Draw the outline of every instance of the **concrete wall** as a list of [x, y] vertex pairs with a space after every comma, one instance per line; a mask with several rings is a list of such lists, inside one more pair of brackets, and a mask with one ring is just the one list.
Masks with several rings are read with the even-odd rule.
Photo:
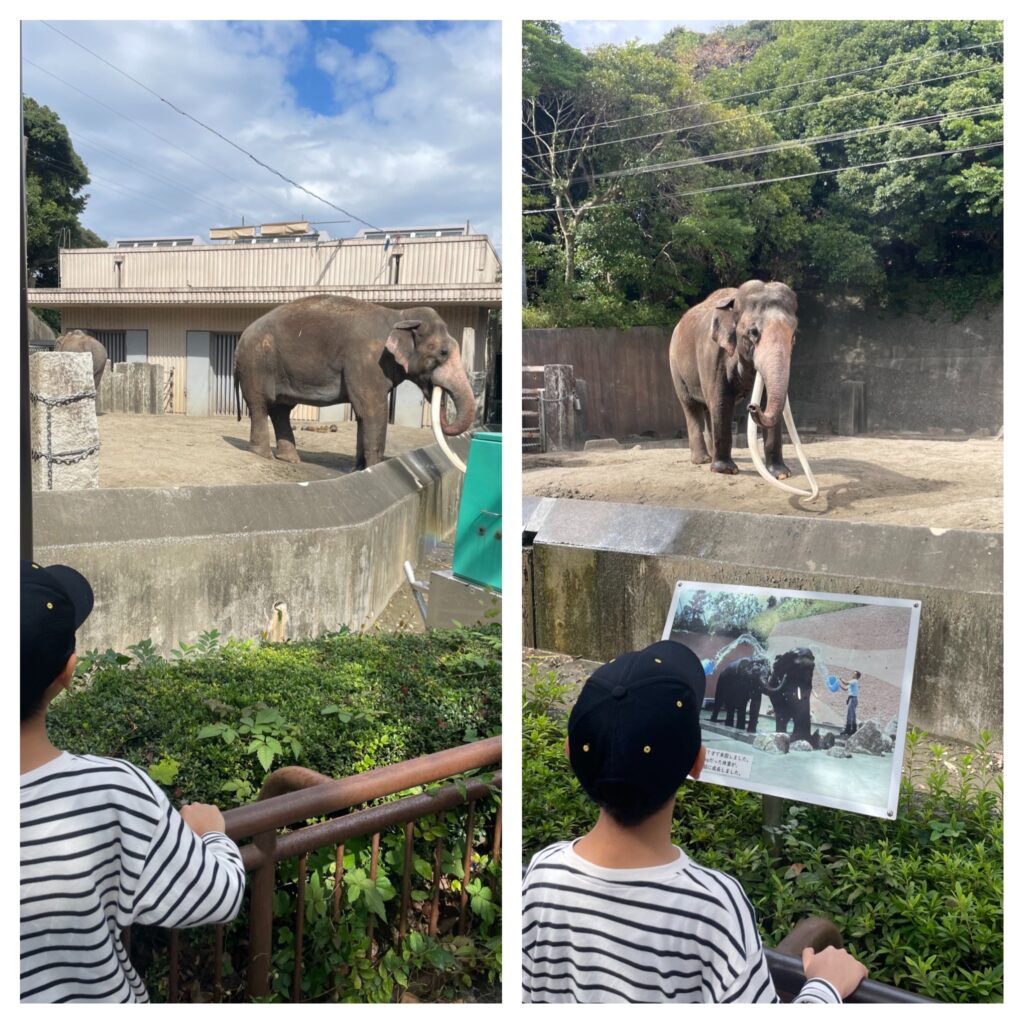
[[[797, 426], [817, 426], [824, 431], [837, 428], [840, 390], [843, 381], [864, 381], [867, 429], [945, 433], [996, 432], [1003, 421], [1003, 308], [975, 312], [958, 323], [944, 313], [933, 322], [916, 315], [886, 316], [846, 303], [827, 304], [813, 298], [800, 296], [800, 330], [792, 364], [790, 395]], [[625, 438], [650, 431], [660, 437], [681, 436], [686, 424], [668, 374], [668, 349], [671, 327], [647, 327], [622, 330], [578, 328], [523, 331], [523, 365], [573, 364], [576, 376], [587, 380], [587, 436]]]
[[169, 394], [163, 366], [153, 363], [108, 363], [100, 383], [97, 399], [98, 413], [164, 414], [165, 399], [169, 403]]
[[821, 521], [795, 521], [783, 517], [625, 505], [563, 499], [524, 499], [524, 544], [532, 539], [532, 556], [525, 560], [524, 625], [527, 645], [604, 661], [623, 651], [644, 646], [660, 638], [676, 582], [686, 580], [904, 598], [922, 601], [910, 716], [911, 723], [936, 735], [975, 742], [981, 729], [991, 730], [1001, 743], [1003, 722], [1002, 601], [1002, 536], [982, 532]]
[[[85, 573], [97, 596], [95, 610], [78, 635], [79, 648], [121, 649], [148, 637], [163, 652], [214, 627], [226, 635], [255, 638], [266, 628], [275, 600], [288, 603], [291, 637], [316, 635], [345, 625], [355, 630], [374, 621], [404, 579], [403, 561], [416, 561], [423, 536], [443, 537], [454, 528], [462, 478], [434, 445], [388, 460], [371, 469], [332, 480], [293, 484], [165, 489], [110, 489], [73, 494], [46, 493], [34, 495], [34, 558], [44, 564], [65, 563]], [[465, 460], [469, 439], [455, 438], [451, 445]]]

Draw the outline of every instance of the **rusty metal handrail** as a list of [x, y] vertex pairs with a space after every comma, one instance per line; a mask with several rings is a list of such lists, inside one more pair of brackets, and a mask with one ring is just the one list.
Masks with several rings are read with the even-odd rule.
[[[224, 812], [225, 830], [235, 841], [251, 837], [252, 842], [241, 848], [244, 866], [252, 871], [246, 992], [249, 999], [268, 995], [273, 931], [273, 901], [277, 862], [297, 856], [300, 894], [297, 903], [295, 970], [292, 993], [296, 1002], [300, 993], [304, 914], [303, 888], [307, 853], [331, 844], [338, 847], [336, 864], [340, 875], [345, 839], [372, 834], [371, 878], [376, 879], [380, 830], [404, 823], [408, 842], [403, 878], [400, 936], [404, 936], [407, 922], [411, 864], [411, 827], [416, 819], [442, 812], [463, 802], [468, 803], [467, 834], [459, 912], [459, 933], [466, 928], [475, 802], [502, 784], [499, 770], [490, 782], [475, 779], [356, 811], [351, 807], [501, 762], [501, 736], [497, 736], [342, 779], [331, 779], [299, 765], [280, 768], [268, 777], [256, 802]], [[430, 935], [437, 927], [441, 848], [439, 839], [435, 846], [434, 871], [435, 893], [431, 908]], [[349, 813], [277, 836], [278, 828], [343, 811]], [[216, 931], [215, 995], [221, 993], [220, 962], [224, 929], [219, 925]], [[172, 983], [176, 995], [177, 951], [176, 935], [172, 933], [171, 961]], [[494, 858], [500, 856], [501, 810], [499, 805], [494, 831]], [[335, 915], [339, 911], [340, 877], [335, 890]]]
[[501, 758], [501, 737], [497, 736], [341, 779], [329, 779], [308, 769], [292, 766], [276, 770], [266, 781], [257, 802], [224, 811], [225, 832], [233, 839], [247, 838], [300, 821], [329, 814], [397, 792], [500, 762]]

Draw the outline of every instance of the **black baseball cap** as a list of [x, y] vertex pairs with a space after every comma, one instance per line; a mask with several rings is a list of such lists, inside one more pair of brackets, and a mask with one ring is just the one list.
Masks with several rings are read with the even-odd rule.
[[667, 639], [640, 650], [624, 653], [597, 669], [587, 680], [568, 719], [569, 761], [584, 790], [596, 803], [645, 803], [668, 798], [682, 784], [693, 766], [702, 743], [699, 716], [706, 689], [706, 678], [702, 662], [687, 646]]
[[58, 564], [45, 567], [33, 562], [22, 560], [21, 565], [21, 703], [23, 712], [34, 705], [62, 671], [75, 647], [75, 633], [92, 611], [94, 600], [92, 589], [85, 577], [70, 567]]

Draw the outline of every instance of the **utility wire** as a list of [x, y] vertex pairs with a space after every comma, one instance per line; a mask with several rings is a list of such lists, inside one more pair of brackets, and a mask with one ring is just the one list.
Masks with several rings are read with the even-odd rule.
[[[986, 67], [869, 90], [858, 91], [763, 111], [758, 110], [722, 119], [690, 125], [677, 126], [655, 132], [635, 136], [597, 142], [553, 151], [550, 155], [555, 155], [642, 140], [676, 132], [689, 131], [760, 117], [765, 117], [798, 109], [847, 100], [910, 87], [974, 75], [990, 69]], [[717, 101], [707, 101], [708, 106]]]
[[289, 184], [317, 200], [374, 230], [384, 230], [344, 209], [310, 190], [269, 165], [238, 144], [165, 98], [143, 83], [48, 22], [40, 21], [45, 25], [155, 97], [175, 111], [211, 133], [251, 159], [257, 164]]
[[[966, 147], [904, 157], [896, 157], [881, 161], [874, 162], [784, 176], [768, 179], [758, 179], [745, 182], [713, 186], [683, 192], [665, 193], [658, 198], [686, 197], [731, 190], [818, 176], [838, 173], [842, 171], [874, 168], [899, 163], [977, 151], [1004, 145], [1002, 140]], [[528, 216], [558, 212], [559, 208], [554, 207], [538, 210], [524, 210], [522, 216]], [[621, 201], [611, 201], [586, 207], [589, 210], [617, 206], [628, 205]]]
[[[722, 103], [821, 82], [826, 82], [867, 73], [877, 70], [894, 68], [905, 64], [923, 61], [935, 56], [950, 55], [1001, 44], [1004, 40], [1000, 38], [995, 40], [947, 50], [934, 50], [919, 56], [898, 61], [892, 61], [822, 77], [812, 78], [796, 82], [781, 84], [760, 90], [705, 100], [698, 103], [659, 109], [600, 122], [592, 127], [597, 128], [607, 127], [635, 119], [698, 108], [709, 102]], [[556, 132], [539, 133], [534, 137], [543, 138]]]
[[839, 141], [845, 141], [867, 135], [877, 134], [900, 128], [907, 128], [940, 122], [953, 117], [974, 117], [993, 112], [1003, 106], [1001, 102], [981, 107], [949, 112], [942, 112], [875, 126], [868, 126], [817, 136], [787, 140], [746, 149], [710, 154], [673, 161], [600, 173], [590, 178], [575, 179], [567, 184], [582, 183], [598, 179], [629, 177], [647, 173], [671, 170], [696, 165], [755, 156], [791, 148], [822, 145]]
[[220, 211], [234, 215], [232, 210], [169, 178], [161, 175], [105, 147], [91, 139], [88, 135], [79, 131], [69, 132], [69, 136], [75, 139], [81, 140], [81, 144], [95, 149], [107, 154], [111, 158], [134, 168], [144, 174], [171, 187], [192, 195], [205, 204]]
[[228, 174], [220, 168], [203, 160], [177, 144], [153, 131], [152, 129], [121, 112], [50, 71], [23, 56], [22, 61], [28, 64], [126, 121], [132, 124], [201, 165], [217, 173], [248, 190], [270, 204], [271, 209], [279, 206], [279, 200], [269, 197], [242, 181]]

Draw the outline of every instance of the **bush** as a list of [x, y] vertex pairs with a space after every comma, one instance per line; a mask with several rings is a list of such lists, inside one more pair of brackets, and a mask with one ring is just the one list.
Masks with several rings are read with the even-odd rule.
[[[1003, 989], [1002, 884], [1003, 830], [1001, 777], [987, 770], [987, 736], [983, 735], [976, 752], [956, 759], [952, 776], [946, 767], [948, 755], [939, 744], [931, 745], [931, 763], [922, 776], [903, 779], [899, 816], [894, 822], [793, 802], [777, 838], [782, 856], [775, 858], [762, 832], [762, 800], [752, 793], [714, 785], [687, 783], [677, 804], [674, 840], [705, 866], [727, 871], [742, 883], [756, 910], [766, 945], [776, 945], [804, 916], [819, 915], [833, 919], [852, 953], [868, 966], [871, 978], [945, 1002], [1001, 1002]], [[550, 843], [583, 834], [593, 824], [596, 809], [579, 787], [564, 753], [566, 689], [551, 675], [533, 678], [523, 705], [523, 859]], [[924, 739], [923, 733], [908, 733], [908, 764]]]
[[[49, 728], [53, 743], [67, 750], [124, 758], [146, 769], [157, 782], [171, 788], [174, 802], [244, 803], [255, 797], [268, 770], [295, 762], [337, 778], [500, 733], [500, 629], [491, 627], [426, 634], [338, 634], [296, 643], [255, 645], [221, 640], [215, 631], [179, 648], [170, 662], [157, 656], [148, 640], [131, 647], [131, 655], [90, 651], [80, 659], [80, 681], [50, 709]], [[401, 944], [397, 937], [405, 837], [402, 829], [382, 832], [377, 877], [371, 878], [371, 837], [357, 837], [344, 843], [343, 876], [337, 880], [334, 847], [310, 852], [306, 864], [302, 1001], [383, 1002], [409, 992], [424, 1000], [494, 999], [500, 983], [501, 932], [498, 865], [491, 856], [495, 804], [481, 800], [469, 838], [465, 805], [414, 824], [411, 927]], [[277, 866], [270, 1001], [288, 1001], [292, 982], [299, 863], [293, 859]], [[155, 1001], [168, 998], [167, 933], [133, 928], [132, 958]], [[182, 938], [182, 998], [195, 1000], [211, 985], [213, 929], [205, 928]], [[242, 998], [248, 904], [225, 932], [224, 985], [227, 999]], [[441, 840], [439, 926], [436, 936], [427, 935], [436, 840]], [[467, 888], [470, 935], [456, 935], [467, 840], [471, 845], [472, 876]], [[334, 916], [335, 881], [341, 882], [341, 914]]]

